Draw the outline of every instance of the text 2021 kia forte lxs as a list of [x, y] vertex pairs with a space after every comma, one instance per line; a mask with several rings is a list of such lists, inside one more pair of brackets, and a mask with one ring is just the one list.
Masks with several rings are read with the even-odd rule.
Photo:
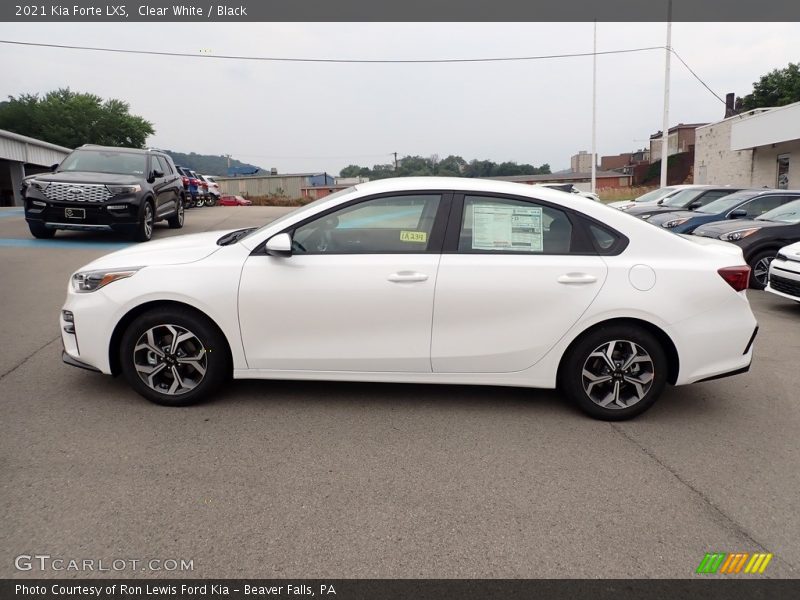
[[111, 374], [123, 373], [136, 392], [161, 405], [188, 405], [210, 395], [231, 372], [234, 378], [297, 379], [504, 385], [560, 389], [592, 417], [624, 420], [651, 407], [667, 383], [686, 384], [747, 371], [757, 326], [745, 294], [749, 273], [739, 248], [717, 240], [677, 236], [602, 204], [553, 190], [504, 182], [440, 178], [386, 180], [358, 185], [301, 208], [261, 228], [181, 236], [119, 251], [94, 261], [73, 275], [61, 317], [65, 362]]

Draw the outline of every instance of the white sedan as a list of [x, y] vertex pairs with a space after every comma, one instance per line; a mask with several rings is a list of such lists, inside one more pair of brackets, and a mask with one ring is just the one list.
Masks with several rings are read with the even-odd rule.
[[361, 184], [318, 200], [260, 228], [186, 235], [128, 248], [93, 261], [72, 276], [60, 321], [65, 362], [109, 374], [122, 373], [136, 391], [156, 404], [186, 406], [211, 395], [229, 375], [237, 378], [500, 385], [559, 389], [587, 413], [601, 419], [620, 420], [642, 413], [654, 403], [667, 383], [681, 385], [744, 372], [750, 367], [756, 324], [746, 296], [749, 271], [737, 246], [716, 240], [676, 236], [636, 218], [574, 194], [508, 182], [453, 178], [399, 178]]

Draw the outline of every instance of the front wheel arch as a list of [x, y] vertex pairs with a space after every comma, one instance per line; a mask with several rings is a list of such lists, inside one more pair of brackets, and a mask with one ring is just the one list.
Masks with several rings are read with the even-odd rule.
[[666, 356], [668, 364], [667, 382], [674, 385], [678, 378], [680, 367], [679, 356], [675, 345], [669, 336], [662, 329], [650, 322], [634, 318], [615, 318], [600, 322], [589, 327], [576, 336], [565, 350], [560, 360], [557, 375], [557, 385], [560, 387], [564, 363], [566, 358], [571, 352], [573, 348], [583, 337], [597, 329], [609, 326], [623, 325], [639, 327], [651, 334], [656, 338], [662, 347]]
[[115, 327], [110, 340], [108, 350], [109, 366], [113, 376], [117, 376], [122, 372], [119, 355], [120, 346], [124, 332], [136, 318], [145, 313], [155, 309], [166, 308], [178, 308], [191, 311], [200, 317], [207, 320], [211, 325], [217, 329], [226, 345], [225, 349], [229, 365], [233, 365], [230, 341], [215, 321], [202, 311], [186, 303], [175, 301], [152, 301], [137, 306], [132, 309], [121, 318]]

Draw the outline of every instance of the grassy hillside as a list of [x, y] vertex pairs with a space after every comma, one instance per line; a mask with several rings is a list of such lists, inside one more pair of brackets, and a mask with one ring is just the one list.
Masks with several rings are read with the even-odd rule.
[[[227, 174], [228, 164], [228, 159], [224, 156], [205, 155], [193, 153], [186, 154], [170, 150], [166, 150], [177, 165], [183, 166], [202, 174], [224, 176]], [[245, 167], [262, 168], [231, 158], [230, 163], [230, 167]]]

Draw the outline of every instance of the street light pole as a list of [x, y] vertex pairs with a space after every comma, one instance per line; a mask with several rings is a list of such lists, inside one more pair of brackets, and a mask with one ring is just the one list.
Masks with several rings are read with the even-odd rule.
[[665, 55], [665, 71], [664, 100], [662, 138], [660, 187], [664, 188], [667, 184], [668, 164], [669, 97], [670, 85], [671, 36], [672, 22], [672, 0], [668, 0], [667, 29], [667, 33]]
[[592, 53], [592, 193], [595, 193], [597, 186], [597, 18], [594, 21], [594, 49]]

